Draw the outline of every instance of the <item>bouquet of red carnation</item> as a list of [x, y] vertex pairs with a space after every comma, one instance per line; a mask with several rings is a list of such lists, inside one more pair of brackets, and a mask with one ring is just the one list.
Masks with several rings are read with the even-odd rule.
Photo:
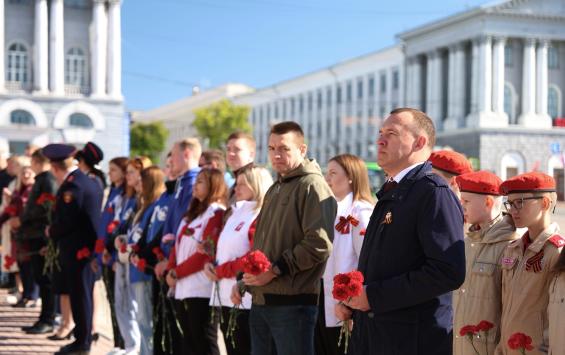
[[80, 262], [80, 260], [89, 258], [91, 254], [89, 249], [86, 247], [83, 248], [77, 251], [76, 257]]
[[145, 268], [147, 267], [147, 263], [145, 259], [141, 258], [138, 261], [136, 266], [139, 271], [141, 272], [145, 272]]
[[[47, 243], [47, 250], [45, 256], [45, 261], [43, 270], [43, 274], [49, 274], [56, 270], [60, 270], [60, 266], [58, 262], [59, 251], [51, 238], [48, 238]], [[45, 207], [47, 211], [48, 224], [52, 224], [52, 211], [56, 201], [56, 197], [52, 194], [48, 193], [42, 193], [36, 201], [36, 205], [40, 205]]]
[[4, 257], [5, 259], [4, 265], [5, 269], [9, 270], [16, 261], [16, 259], [9, 255], [7, 255]]
[[105, 248], [105, 239], [97, 239], [95, 246], [95, 250], [94, 248], [95, 253], [100, 254], [101, 254], [104, 252]]
[[152, 249], [152, 252], [156, 257], [158, 261], [163, 261], [165, 258], [165, 256], [163, 252], [160, 247], [157, 246]]
[[476, 355], [481, 355], [475, 346], [474, 341], [475, 336], [480, 337], [480, 332], [484, 333], [485, 340], [486, 354], [487, 355], [489, 354], [488, 343], [488, 334], [490, 330], [494, 327], [494, 324], [485, 320], [483, 320], [476, 325], [466, 325], [461, 328], [459, 332], [460, 336], [467, 338], [473, 348]]
[[[335, 275], [333, 280], [334, 282], [332, 293], [333, 297], [341, 303], [354, 297], [361, 295], [363, 288], [363, 284], [364, 278], [361, 272], [355, 270], [348, 273], [344, 273]], [[347, 353], [349, 339], [351, 335], [350, 325], [351, 327], [351, 319], [343, 322], [340, 332], [340, 335], [338, 341], [338, 347], [341, 346], [342, 337], [345, 337], [345, 347], [344, 352]]]
[[115, 230], [117, 226], [118, 226], [120, 222], [118, 220], [114, 220], [107, 225], [106, 230], [107, 234], [112, 235]]
[[513, 350], [518, 350], [524, 355], [526, 354], [526, 350], [530, 351], [533, 350], [532, 341], [531, 337], [523, 333], [519, 332], [512, 334], [508, 340], [508, 346]]

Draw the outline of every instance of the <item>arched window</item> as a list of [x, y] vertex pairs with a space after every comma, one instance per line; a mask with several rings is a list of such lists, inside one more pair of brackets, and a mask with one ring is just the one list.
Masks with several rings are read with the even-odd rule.
[[11, 112], [10, 117], [10, 121], [12, 124], [23, 125], [35, 125], [36, 123], [34, 118], [30, 112], [23, 110], [15, 110]]
[[86, 115], [82, 113], [75, 113], [70, 116], [69, 121], [69, 125], [72, 127], [89, 129], [93, 127], [93, 124], [91, 119]]
[[70, 49], [67, 53], [65, 63], [65, 83], [68, 85], [76, 86], [81, 88], [86, 86], [86, 57], [84, 52], [82, 49], [74, 47]]
[[516, 124], [515, 110], [516, 104], [515, 106], [516, 101], [514, 91], [512, 87], [507, 83], [506, 83], [504, 87], [504, 111], [508, 116], [510, 125], [511, 124]]
[[525, 161], [521, 154], [517, 152], [508, 152], [504, 154], [501, 160], [501, 165], [500, 176], [502, 180], [505, 180], [522, 173], [525, 171]]
[[26, 48], [23, 44], [19, 43], [14, 43], [8, 47], [8, 57], [6, 77], [6, 81], [10, 82], [14, 82], [22, 84], [29, 82], [28, 63], [28, 52]]
[[561, 114], [561, 108], [560, 95], [559, 91], [555, 86], [551, 85], [548, 89], [548, 113], [550, 117], [554, 119], [560, 116]]

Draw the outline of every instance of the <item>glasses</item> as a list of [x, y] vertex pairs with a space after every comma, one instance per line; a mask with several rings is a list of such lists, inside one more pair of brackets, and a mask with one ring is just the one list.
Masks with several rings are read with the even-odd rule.
[[514, 210], [518, 211], [522, 209], [524, 204], [524, 201], [531, 200], [543, 199], [543, 196], [538, 196], [536, 197], [524, 197], [511, 201], [506, 201], [505, 200], [504, 205], [507, 211], [509, 211], [513, 208]]

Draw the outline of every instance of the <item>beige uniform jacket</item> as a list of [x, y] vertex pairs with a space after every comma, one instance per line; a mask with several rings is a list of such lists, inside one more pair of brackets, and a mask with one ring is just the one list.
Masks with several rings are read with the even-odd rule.
[[484, 353], [488, 345], [488, 352], [492, 355], [499, 339], [500, 333], [499, 329], [500, 323], [502, 299], [502, 271], [500, 267], [500, 261], [502, 254], [510, 242], [519, 238], [512, 220], [510, 216], [505, 216], [501, 214], [492, 221], [478, 226], [471, 226], [465, 237], [466, 277], [462, 286], [453, 293], [454, 319], [454, 355], [472, 355], [476, 354], [468, 339], [459, 335], [459, 330], [466, 325], [477, 325], [480, 321], [485, 320], [494, 324], [494, 328], [488, 332], [488, 339], [484, 337], [484, 333], [473, 341], [480, 352]]
[[558, 235], [559, 227], [554, 222], [536, 238], [532, 242], [524, 252], [524, 238], [519, 239], [509, 245], [502, 255], [501, 266], [503, 271], [502, 280], [502, 294], [503, 306], [501, 328], [501, 340], [497, 348], [496, 354], [520, 354], [520, 352], [511, 350], [508, 346], [508, 340], [512, 334], [519, 332], [524, 333], [532, 338], [534, 349], [527, 354], [531, 355], [544, 354], [539, 349], [547, 345], [547, 341], [544, 337], [548, 330], [548, 323], [547, 310], [549, 299], [549, 288], [553, 274], [552, 269], [560, 253], [563, 238]]
[[560, 272], [559, 274], [555, 275], [550, 286], [549, 295], [548, 315], [549, 323], [549, 340], [548, 338], [549, 346], [549, 355], [561, 355], [565, 354], [565, 272]]

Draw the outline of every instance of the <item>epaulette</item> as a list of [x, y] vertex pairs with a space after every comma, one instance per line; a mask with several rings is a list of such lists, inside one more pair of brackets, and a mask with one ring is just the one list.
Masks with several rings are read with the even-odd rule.
[[560, 235], [556, 234], [557, 235], [554, 235], [548, 239], [549, 242], [558, 248], [565, 246], [565, 238]]

